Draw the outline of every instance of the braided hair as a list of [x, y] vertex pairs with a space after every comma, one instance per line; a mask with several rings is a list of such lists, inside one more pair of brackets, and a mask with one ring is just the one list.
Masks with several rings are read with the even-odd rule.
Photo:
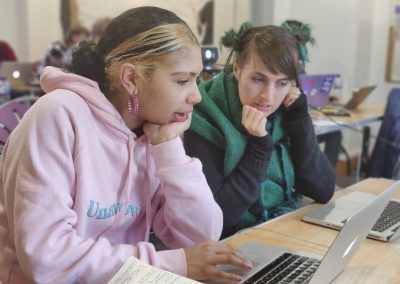
[[92, 42], [83, 42], [73, 54], [71, 63], [66, 69], [71, 72], [88, 78], [97, 82], [100, 88], [107, 96], [118, 92], [123, 87], [118, 79], [118, 71], [121, 65], [127, 62], [135, 64], [145, 77], [150, 77], [155, 69], [159, 64], [173, 63], [179, 60], [180, 56], [189, 45], [194, 45], [199, 46], [198, 40], [185, 22], [172, 12], [158, 7], [142, 6], [144, 7], [133, 8], [124, 12], [115, 18], [109, 23], [97, 45]]

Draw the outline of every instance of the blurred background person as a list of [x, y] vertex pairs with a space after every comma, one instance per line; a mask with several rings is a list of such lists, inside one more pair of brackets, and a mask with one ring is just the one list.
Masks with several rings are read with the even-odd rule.
[[2, 40], [0, 40], [0, 62], [7, 61], [17, 61], [17, 58], [15, 53], [12, 47], [6, 41]]
[[48, 66], [52, 66], [61, 68], [65, 67], [65, 65], [70, 63], [72, 56], [73, 51], [79, 43], [89, 38], [90, 34], [89, 30], [82, 26], [76, 26], [69, 31], [65, 37], [63, 41], [57, 41], [52, 43], [50, 47], [46, 52], [38, 68], [38, 72], [41, 73], [44, 67]]
[[97, 44], [100, 38], [103, 34], [105, 30], [111, 21], [111, 18], [109, 17], [101, 17], [103, 18], [99, 18], [93, 25], [91, 31], [91, 38], [94, 43]]

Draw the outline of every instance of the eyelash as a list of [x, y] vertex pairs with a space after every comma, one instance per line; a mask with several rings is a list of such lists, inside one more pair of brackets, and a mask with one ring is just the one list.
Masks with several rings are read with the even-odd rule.
[[252, 78], [254, 82], [264, 82], [264, 79], [262, 78], [258, 78], [254, 77]]
[[190, 82], [188, 79], [183, 79], [185, 80], [178, 80], [177, 83], [181, 85], [182, 85], [186, 84]]
[[289, 83], [290, 85], [290, 82], [284, 81], [282, 81], [280, 85], [283, 87], [286, 87]]
[[[253, 77], [252, 80], [257, 83], [263, 83], [265, 80], [262, 78]], [[279, 87], [285, 87], [291, 82], [286, 81], [280, 81]]]

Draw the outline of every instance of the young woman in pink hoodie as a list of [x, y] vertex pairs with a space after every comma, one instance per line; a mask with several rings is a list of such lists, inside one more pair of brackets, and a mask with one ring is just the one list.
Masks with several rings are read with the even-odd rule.
[[[195, 79], [203, 68], [199, 44], [185, 22], [169, 11], [153, 7], [142, 7], [129, 10], [112, 20], [98, 44], [83, 43], [74, 54], [71, 66], [65, 71], [52, 67], [46, 67], [41, 78], [41, 86], [46, 93], [33, 105], [13, 132], [4, 148], [0, 168], [0, 283], [106, 283], [131, 255], [154, 266], [198, 280], [209, 279], [237, 280], [239, 276], [218, 270], [217, 264], [232, 264], [247, 270], [249, 264], [229, 247], [217, 242], [222, 230], [222, 212], [213, 197], [202, 171], [202, 166], [198, 159], [186, 156], [179, 134], [189, 127], [194, 104], [201, 100]], [[167, 246], [168, 250], [158, 251], [148, 242], [150, 229]]]

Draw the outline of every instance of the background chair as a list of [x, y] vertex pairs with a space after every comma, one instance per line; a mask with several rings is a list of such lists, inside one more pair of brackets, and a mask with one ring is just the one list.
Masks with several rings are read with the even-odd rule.
[[383, 119], [378, 134], [371, 157], [368, 162], [367, 171], [367, 176], [372, 177], [376, 177], [393, 178], [395, 173], [394, 173], [396, 162], [398, 162], [400, 154], [400, 88], [393, 88], [390, 92], [388, 98]]
[[0, 106], [0, 144], [4, 145], [8, 137], [18, 124], [27, 110], [29, 109], [32, 104], [31, 98], [27, 99], [22, 99], [20, 98], [11, 100], [1, 105]]

